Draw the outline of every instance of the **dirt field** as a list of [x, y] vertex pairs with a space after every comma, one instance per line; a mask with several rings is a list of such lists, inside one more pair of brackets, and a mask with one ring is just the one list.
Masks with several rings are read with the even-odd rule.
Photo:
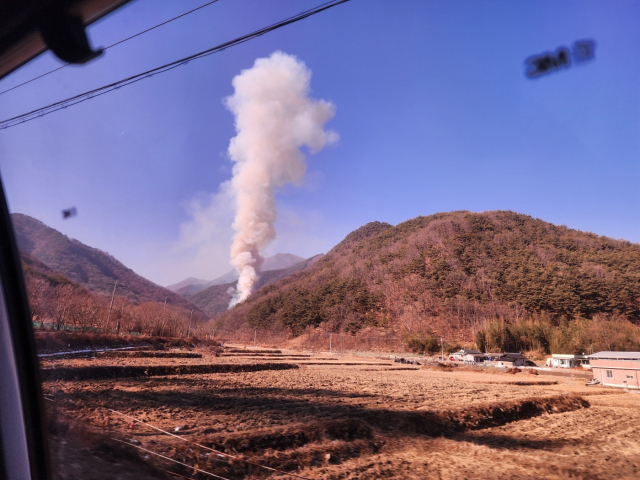
[[[73, 474], [59, 471], [57, 478], [164, 478], [215, 478], [203, 472], [194, 475], [192, 465], [223, 478], [292, 478], [267, 467], [309, 478], [339, 479], [410, 478], [533, 478], [640, 478], [640, 395], [599, 387], [586, 387], [580, 377], [493, 373], [463, 369], [403, 366], [386, 359], [321, 355], [301, 356], [301, 352], [268, 353], [248, 350], [217, 352], [202, 348], [200, 358], [109, 355], [92, 358], [43, 360], [43, 368], [217, 365], [293, 364], [295, 369], [74, 380], [54, 380], [43, 383], [51, 416], [58, 419], [52, 437], [54, 460], [75, 457]], [[123, 413], [177, 435], [172, 437], [121, 415]], [[58, 425], [75, 424], [85, 435], [69, 435]], [[153, 455], [151, 451], [185, 463], [190, 469]], [[114, 477], [113, 468], [129, 472]]]

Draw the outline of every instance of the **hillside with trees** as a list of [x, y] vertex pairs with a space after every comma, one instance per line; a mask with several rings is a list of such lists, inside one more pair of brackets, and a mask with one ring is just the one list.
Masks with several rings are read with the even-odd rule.
[[174, 284], [168, 285], [165, 287], [169, 290], [176, 292], [183, 288], [188, 287], [198, 286], [206, 284], [210, 282], [208, 280], [200, 279], [193, 277], [188, 278]]
[[135, 303], [117, 293], [111, 306], [110, 298], [91, 292], [86, 288], [56, 272], [32, 256], [23, 252], [21, 256], [23, 269], [33, 321], [55, 329], [66, 328], [123, 333], [134, 333], [150, 335], [184, 336], [190, 333], [203, 333], [208, 326], [205, 315], [201, 312], [174, 306], [156, 302]]
[[95, 248], [90, 247], [74, 239], [68, 237], [40, 221], [26, 215], [14, 213], [11, 216], [19, 249], [29, 258], [38, 260], [52, 271], [71, 281], [84, 287], [90, 291], [109, 298], [117, 281], [117, 294], [135, 303], [152, 302], [167, 302], [167, 304], [189, 309], [194, 307], [191, 303], [181, 296], [142, 277], [107, 253]]
[[[229, 283], [212, 285], [202, 291], [198, 290], [194, 291], [190, 290], [190, 285], [177, 291], [205, 313], [211, 317], [216, 317], [227, 311], [231, 299], [236, 286], [237, 280]], [[307, 268], [319, 261], [324, 255], [320, 254], [308, 259], [299, 261], [286, 268], [278, 269], [272, 269], [261, 272], [260, 276], [256, 284], [256, 288], [260, 288], [267, 285], [274, 283], [281, 279]], [[291, 262], [280, 262], [286, 264]], [[291, 255], [287, 257], [295, 257]]]
[[[351, 233], [315, 265], [260, 289], [247, 300], [222, 316], [218, 324], [223, 330], [262, 328], [298, 334], [310, 327], [355, 333], [365, 328], [389, 328], [415, 339], [441, 334], [454, 341], [484, 343], [482, 347], [493, 348], [486, 343], [497, 342], [502, 348], [523, 346], [529, 339], [506, 338], [522, 335], [535, 339], [535, 329], [518, 333], [514, 325], [547, 325], [553, 329], [587, 322], [591, 325], [637, 324], [640, 320], [640, 245], [575, 230], [509, 211], [475, 213], [461, 211], [418, 217], [395, 226], [373, 221]], [[549, 350], [548, 339], [533, 346]], [[490, 333], [491, 328], [500, 330], [498, 337]]]

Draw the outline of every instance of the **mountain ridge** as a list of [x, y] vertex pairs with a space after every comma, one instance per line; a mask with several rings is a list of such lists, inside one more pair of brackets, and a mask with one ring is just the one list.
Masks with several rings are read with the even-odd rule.
[[169, 304], [187, 308], [195, 307], [181, 296], [142, 277], [116, 259], [111, 255], [96, 248], [88, 246], [77, 240], [67, 236], [34, 218], [23, 214], [13, 213], [11, 217], [18, 245], [28, 263], [29, 258], [34, 258], [54, 272], [86, 288], [90, 291], [105, 296], [111, 296], [114, 283], [118, 281], [117, 294], [137, 303], [147, 301], [164, 302], [166, 298]]
[[343, 330], [353, 332], [369, 327], [389, 328], [406, 332], [430, 331], [455, 335], [476, 331], [483, 323], [496, 318], [511, 319], [544, 315], [556, 320], [599, 316], [618, 317], [640, 322], [640, 245], [574, 230], [510, 211], [474, 212], [458, 211], [413, 218], [394, 226], [380, 222], [371, 222], [350, 233], [321, 260], [309, 268], [284, 278], [255, 292], [247, 301], [222, 315], [220, 321], [224, 328], [274, 328], [299, 333], [306, 328], [321, 326], [333, 331]]
[[189, 277], [175, 284], [167, 285], [165, 288], [174, 292], [174, 293], [182, 288], [194, 285], [200, 285], [205, 284], [209, 282], [209, 280], [200, 279], [193, 277]]
[[[216, 279], [209, 281], [205, 280], [201, 282], [187, 282], [193, 278], [193, 276], [167, 288], [183, 284], [183, 285], [173, 291], [185, 297], [188, 297], [215, 285], [220, 285], [233, 283], [238, 279], [238, 275], [235, 269], [232, 269]], [[266, 258], [262, 267], [262, 272], [286, 269], [306, 259], [293, 254], [288, 254], [278, 253], [274, 255]]]

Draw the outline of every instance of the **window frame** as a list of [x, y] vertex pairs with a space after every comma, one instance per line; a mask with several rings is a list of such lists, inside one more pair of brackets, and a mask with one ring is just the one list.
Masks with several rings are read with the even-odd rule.
[[[17, 479], [23, 477], [18, 472], [28, 469], [31, 479], [50, 479], [48, 444], [45, 425], [39, 366], [36, 354], [35, 341], [22, 268], [2, 181], [0, 179], [0, 287], [1, 291], [0, 306], [0, 320], [4, 331], [8, 332], [10, 338], [4, 339], [11, 350], [4, 354], [9, 357], [13, 357], [13, 361], [0, 366], [3, 370], [3, 378], [11, 378], [15, 384], [10, 386], [15, 389], [11, 403], [2, 407], [3, 411], [8, 410], [19, 413], [4, 426], [10, 429], [21, 429], [7, 434], [3, 431], [0, 437], [0, 444], [18, 448], [20, 455], [28, 461], [28, 465], [18, 465], [13, 458], [7, 463], [3, 457], [9, 453], [6, 447], [0, 448], [0, 478]], [[19, 437], [21, 443], [25, 442], [25, 446], [9, 444]]]

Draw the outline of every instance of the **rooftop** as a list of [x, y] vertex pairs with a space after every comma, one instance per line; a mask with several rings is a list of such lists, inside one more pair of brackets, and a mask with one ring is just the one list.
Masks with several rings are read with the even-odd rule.
[[527, 358], [526, 356], [520, 353], [516, 353], [506, 352], [501, 356], [506, 356], [514, 358]]
[[588, 355], [580, 354], [552, 354], [552, 358], [563, 359], [572, 359], [576, 358], [580, 359], [589, 357]]
[[640, 352], [625, 352], [607, 351], [603, 351], [588, 356], [588, 358], [597, 359], [605, 359], [628, 360], [640, 360]]

